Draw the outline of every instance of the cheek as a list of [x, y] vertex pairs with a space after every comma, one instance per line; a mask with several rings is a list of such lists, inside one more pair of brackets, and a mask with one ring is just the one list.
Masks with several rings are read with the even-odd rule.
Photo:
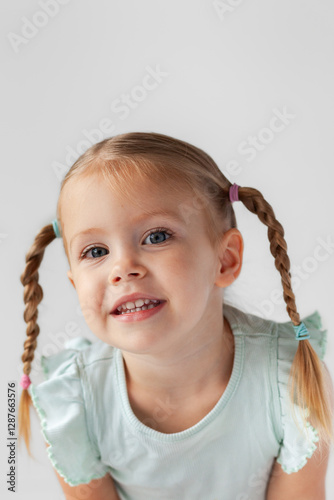
[[189, 296], [189, 294], [193, 295], [197, 292], [203, 294], [207, 290], [211, 289], [215, 281], [216, 270], [217, 266], [213, 254], [207, 251], [205, 253], [205, 248], [201, 251], [198, 247], [195, 252], [188, 247], [187, 251], [181, 252], [171, 257], [160, 267], [159, 274], [164, 275], [164, 279], [174, 287], [177, 292], [183, 292]]
[[99, 287], [95, 281], [88, 278], [84, 280], [82, 279], [78, 280], [76, 288], [80, 305], [81, 310], [86, 322], [89, 326], [93, 324], [99, 318], [101, 311], [101, 306], [103, 302], [102, 287]]

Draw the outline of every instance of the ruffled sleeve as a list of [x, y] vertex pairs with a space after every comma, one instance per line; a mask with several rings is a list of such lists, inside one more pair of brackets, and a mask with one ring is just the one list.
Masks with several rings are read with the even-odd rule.
[[[277, 459], [277, 462], [281, 464], [283, 470], [288, 474], [299, 471], [306, 463], [307, 459], [311, 457], [316, 449], [316, 444], [319, 439], [317, 431], [307, 421], [307, 428], [303, 424], [302, 414], [300, 409], [297, 405], [293, 405], [295, 412], [295, 416], [293, 415], [289, 392], [288, 382], [291, 365], [298, 346], [298, 341], [295, 340], [295, 333], [291, 322], [278, 324], [278, 385], [281, 416], [280, 426], [282, 431], [283, 437]], [[309, 331], [311, 337], [310, 342], [312, 346], [322, 361], [326, 349], [327, 331], [322, 330], [321, 319], [318, 312], [316, 312], [302, 320]], [[307, 419], [308, 414], [304, 415]]]
[[98, 451], [94, 445], [89, 430], [89, 424], [85, 408], [84, 393], [81, 380], [78, 359], [80, 352], [91, 344], [87, 339], [74, 339], [66, 344], [66, 349], [58, 354], [48, 357], [42, 357], [42, 364], [45, 376], [47, 380], [36, 386], [32, 384], [29, 388], [30, 395], [41, 421], [43, 435], [46, 441], [50, 445], [47, 449], [48, 455], [54, 467], [67, 483], [73, 486], [103, 477], [108, 471], [108, 467], [101, 463]]

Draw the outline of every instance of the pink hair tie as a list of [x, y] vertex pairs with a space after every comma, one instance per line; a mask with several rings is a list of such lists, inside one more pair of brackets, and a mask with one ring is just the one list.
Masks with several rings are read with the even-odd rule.
[[21, 378], [20, 386], [24, 388], [22, 389], [28, 389], [31, 383], [30, 377], [28, 375], [24, 374], [23, 374]]
[[236, 202], [234, 201], [239, 201], [238, 190], [240, 186], [234, 183], [234, 184], [230, 186], [229, 191], [229, 198], [231, 203]]

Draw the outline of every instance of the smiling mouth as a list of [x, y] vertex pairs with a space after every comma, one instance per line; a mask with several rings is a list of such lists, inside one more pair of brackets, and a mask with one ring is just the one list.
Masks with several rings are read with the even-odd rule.
[[128, 302], [117, 307], [117, 309], [111, 314], [119, 315], [128, 314], [140, 311], [149, 310], [147, 309], [152, 309], [158, 306], [162, 301], [154, 299], [140, 299], [134, 302]]

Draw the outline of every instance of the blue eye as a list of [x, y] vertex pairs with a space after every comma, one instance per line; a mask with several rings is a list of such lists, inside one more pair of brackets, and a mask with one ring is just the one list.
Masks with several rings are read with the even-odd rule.
[[91, 258], [93, 259], [100, 258], [108, 254], [109, 253], [108, 250], [102, 247], [93, 247], [89, 248], [83, 252], [81, 257], [84, 258]]
[[[154, 245], [164, 243], [168, 239], [170, 239], [173, 235], [172, 233], [162, 228], [158, 228], [152, 232], [144, 239], [144, 244]], [[103, 247], [95, 246], [91, 246], [84, 250], [80, 256], [80, 260], [86, 259], [90, 260], [94, 260], [102, 258], [106, 255], [109, 254], [109, 250]]]
[[162, 243], [171, 237], [171, 234], [168, 232], [164, 230], [157, 230], [152, 232], [145, 238], [144, 243], [148, 240], [149, 240], [149, 243], [147, 244], [157, 244]]

